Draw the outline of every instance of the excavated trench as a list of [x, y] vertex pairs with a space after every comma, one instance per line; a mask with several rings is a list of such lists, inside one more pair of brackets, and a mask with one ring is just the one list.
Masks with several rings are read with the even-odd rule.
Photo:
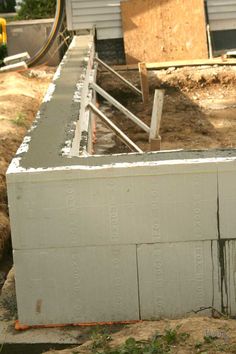
[[[168, 150], [182, 149], [187, 150], [198, 149], [236, 148], [236, 91], [235, 87], [236, 75], [235, 68], [214, 67], [206, 68], [199, 68], [186, 68], [149, 72], [150, 92], [150, 100], [147, 106], [143, 104], [141, 98], [119, 82], [115, 81], [112, 75], [104, 72], [99, 75], [99, 84], [133, 113], [150, 126], [152, 110], [154, 90], [159, 88], [166, 89], [160, 133], [162, 139], [161, 150]], [[148, 135], [128, 119], [114, 107], [104, 100], [99, 98], [100, 109], [144, 151], [149, 151]], [[129, 152], [128, 148], [121, 143], [113, 133], [98, 119], [97, 124], [97, 142], [95, 146], [95, 154], [107, 154]], [[139, 72], [120, 72], [124, 76], [139, 87]]]

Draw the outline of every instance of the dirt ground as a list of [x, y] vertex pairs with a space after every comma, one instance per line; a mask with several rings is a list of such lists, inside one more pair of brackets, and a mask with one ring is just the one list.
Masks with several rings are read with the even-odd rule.
[[[214, 319], [206, 317], [192, 317], [178, 320], [165, 320], [145, 322], [141, 322], [136, 324], [124, 326], [124, 328], [115, 333], [109, 334], [109, 328], [104, 329], [96, 327], [91, 335], [91, 340], [87, 341], [79, 347], [60, 351], [50, 351], [46, 354], [72, 354], [79, 353], [88, 354], [92, 353], [113, 354], [138, 354], [140, 353], [165, 354], [169, 353], [174, 354], [195, 354], [200, 353], [205, 354], [236, 353], [236, 320]], [[135, 339], [138, 348], [139, 342], [143, 343], [152, 341], [154, 337], [158, 337], [161, 344], [161, 340], [168, 342], [169, 346], [165, 348], [160, 347], [154, 352], [154, 347], [149, 351], [138, 351], [133, 343], [126, 352], [123, 345], [131, 338]]]
[[50, 81], [51, 81], [54, 70], [46, 68], [35, 68], [37, 69], [25, 71], [20, 73], [10, 73], [0, 74], [0, 261], [10, 242], [10, 229], [8, 213], [7, 199], [6, 182], [5, 175], [9, 164], [19, 146], [37, 111]]
[[[155, 71], [149, 71], [150, 93], [150, 102], [145, 107], [140, 98], [128, 88], [116, 81], [111, 74], [103, 72], [99, 74], [99, 81], [101, 85], [105, 89], [147, 124], [150, 125], [153, 101], [154, 89], [160, 88], [165, 90], [165, 96], [162, 120], [160, 134], [162, 139], [161, 150], [184, 149], [200, 149], [229, 148], [236, 147], [236, 67], [197, 67], [195, 68], [171, 68], [167, 70]], [[107, 102], [101, 101], [100, 107], [104, 113], [116, 123], [139, 147], [145, 151], [149, 151], [148, 135], [109, 104]], [[113, 147], [109, 146], [107, 152], [126, 152], [130, 151], [113, 136], [114, 142]], [[137, 72], [125, 71], [120, 73], [136, 85], [139, 85], [139, 76]], [[100, 142], [98, 139], [98, 146]]]

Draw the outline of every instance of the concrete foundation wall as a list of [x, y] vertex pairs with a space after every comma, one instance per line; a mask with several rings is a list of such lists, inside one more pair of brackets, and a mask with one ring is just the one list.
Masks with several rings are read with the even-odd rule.
[[[119, 170], [104, 169], [98, 172], [96, 168], [87, 172], [78, 170], [72, 171], [48, 172], [27, 176], [18, 184], [9, 189], [9, 198], [15, 200], [11, 207], [13, 238], [14, 246], [17, 249], [35, 249], [49, 247], [64, 247], [100, 245], [135, 244], [163, 242], [171, 242], [217, 240], [217, 176], [214, 164], [186, 165], [181, 163], [176, 166], [147, 166], [147, 168], [132, 168], [132, 164]], [[73, 224], [69, 221], [73, 218]]]
[[234, 214], [236, 206], [236, 150], [194, 151], [174, 151], [145, 154], [126, 154], [107, 156], [80, 156], [73, 153], [72, 146], [76, 145], [83, 105], [81, 101], [88, 90], [88, 78], [92, 69], [93, 41], [91, 36], [74, 38], [69, 50], [55, 76], [34, 124], [12, 162], [7, 174], [8, 192], [16, 277], [16, 285], [19, 319], [24, 324], [32, 325], [134, 320], [184, 316], [199, 309], [212, 307], [229, 315], [236, 316], [236, 224]]

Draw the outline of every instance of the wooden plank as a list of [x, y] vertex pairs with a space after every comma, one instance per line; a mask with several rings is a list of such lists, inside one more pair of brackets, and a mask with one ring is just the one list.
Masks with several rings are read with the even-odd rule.
[[141, 128], [146, 132], [149, 134], [150, 132], [150, 127], [149, 127], [136, 116], [125, 107], [121, 104], [104, 90], [98, 85], [94, 83], [90, 85], [95, 91], [119, 110], [127, 117]]
[[129, 0], [121, 2], [122, 18], [126, 56], [126, 60], [128, 64], [140, 62], [150, 62], [189, 59], [200, 58], [198, 59], [208, 58], [208, 54], [206, 30], [204, 0]]
[[149, 100], [149, 89], [148, 74], [147, 70], [146, 63], [139, 63], [138, 65], [139, 69], [141, 85], [142, 92], [142, 96], [144, 104], [147, 104]]
[[151, 122], [150, 132], [149, 136], [149, 140], [151, 143], [151, 140], [159, 138], [159, 134], [161, 122], [162, 114], [163, 110], [164, 96], [164, 90], [155, 90], [154, 100], [153, 107]]
[[[208, 59], [183, 60], [179, 61], [157, 62], [152, 62], [146, 63], [146, 66], [148, 70], [162, 69], [166, 69], [170, 67], [176, 67], [195, 66], [199, 66], [210, 65], [208, 66], [217, 65], [236, 65], [236, 59], [223, 58], [219, 57], [218, 58]], [[119, 71], [138, 70], [138, 64], [131, 64], [129, 65], [118, 65], [112, 66], [113, 69]]]
[[93, 103], [89, 103], [89, 105], [88, 105], [91, 109], [112, 131], [116, 133], [116, 134], [122, 142], [126, 145], [133, 151], [141, 153], [143, 152], [133, 141], [128, 138], [128, 136], [123, 133], [110, 119], [106, 117], [106, 115], [97, 108]]
[[136, 93], [139, 95], [142, 95], [142, 92], [134, 86], [131, 82], [127, 80], [108, 65], [96, 56], [95, 59], [96, 62], [103, 66], [106, 70], [110, 72], [114, 75]]

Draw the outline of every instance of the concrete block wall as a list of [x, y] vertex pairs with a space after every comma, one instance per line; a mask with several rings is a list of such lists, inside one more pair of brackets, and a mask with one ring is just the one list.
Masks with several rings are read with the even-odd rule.
[[76, 323], [110, 321], [122, 321], [184, 316], [203, 307], [216, 309], [232, 315], [236, 314], [235, 272], [236, 248], [235, 221], [233, 212], [236, 201], [236, 190], [234, 186], [236, 175], [236, 150], [194, 151], [175, 151], [144, 154], [129, 154], [81, 157], [71, 153], [79, 126], [79, 111], [84, 90], [83, 84], [91, 64], [92, 47], [91, 36], [74, 39], [68, 52], [57, 72], [53, 83], [34, 124], [17, 153], [7, 173], [8, 192], [15, 266], [19, 322], [30, 325]]

